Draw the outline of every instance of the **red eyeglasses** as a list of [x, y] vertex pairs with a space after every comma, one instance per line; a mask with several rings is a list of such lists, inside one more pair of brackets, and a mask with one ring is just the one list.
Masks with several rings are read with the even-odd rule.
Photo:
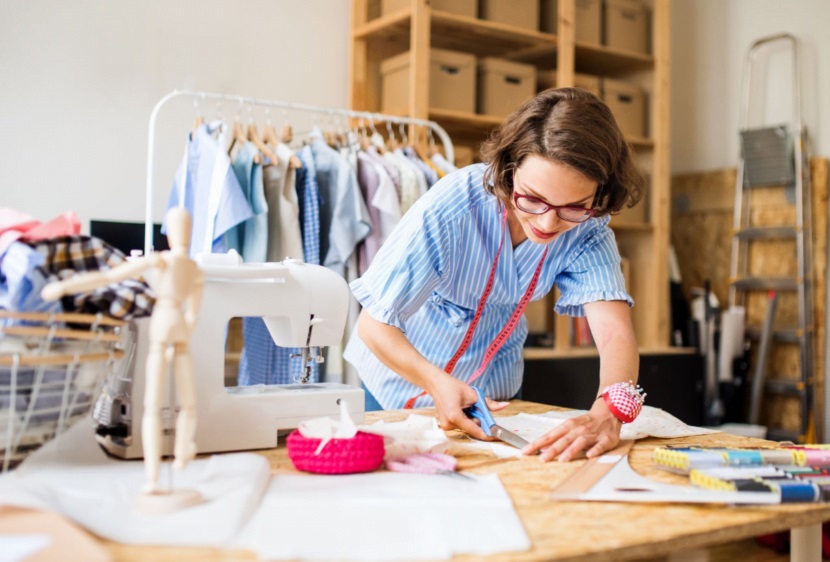
[[596, 209], [574, 206], [555, 206], [535, 197], [518, 193], [514, 190], [513, 197], [514, 203], [518, 209], [529, 214], [542, 215], [553, 209], [559, 218], [565, 221], [575, 223], [581, 223], [586, 221], [595, 215], [597, 211]]

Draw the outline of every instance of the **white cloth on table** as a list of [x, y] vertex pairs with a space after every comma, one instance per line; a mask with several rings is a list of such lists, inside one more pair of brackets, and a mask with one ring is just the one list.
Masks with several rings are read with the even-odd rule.
[[[169, 514], [149, 515], [138, 512], [134, 504], [145, 480], [143, 463], [110, 459], [96, 443], [91, 419], [87, 418], [30, 455], [16, 470], [0, 476], [0, 504], [58, 511], [101, 537], [130, 544], [155, 544], [185, 546], [225, 546], [236, 535], [256, 508], [270, 477], [270, 468], [265, 457], [251, 453], [222, 455], [193, 461], [183, 470], [174, 474], [175, 487], [179, 489], [190, 488], [198, 490], [208, 501], [202, 504]], [[162, 483], [166, 476], [163, 468]]]
[[196, 488], [208, 501], [197, 506], [162, 515], [144, 515], [135, 510], [135, 500], [144, 480], [143, 463], [109, 459], [94, 441], [92, 423], [87, 419], [31, 455], [16, 471], [0, 476], [0, 504], [59, 511], [101, 537], [128, 544], [246, 548], [255, 551], [261, 560], [281, 559], [379, 561], [447, 559], [457, 554], [483, 555], [529, 549], [531, 544], [509, 496], [496, 475], [476, 476], [471, 480], [449, 476], [382, 472], [340, 476], [282, 474], [271, 477], [268, 460], [254, 453], [236, 453], [195, 460], [175, 476], [175, 488]]

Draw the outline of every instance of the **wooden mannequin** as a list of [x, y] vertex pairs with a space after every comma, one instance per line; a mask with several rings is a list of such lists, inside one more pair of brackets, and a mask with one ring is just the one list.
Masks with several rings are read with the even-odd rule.
[[164, 382], [171, 362], [174, 370], [179, 410], [176, 427], [173, 468], [182, 469], [197, 453], [194, 437], [196, 428], [196, 413], [193, 365], [188, 343], [196, 323], [204, 284], [204, 275], [188, 254], [191, 226], [190, 214], [184, 208], [172, 208], [166, 215], [167, 237], [171, 250], [133, 259], [110, 270], [79, 275], [67, 280], [49, 284], [43, 289], [42, 296], [48, 300], [55, 300], [66, 294], [79, 293], [140, 276], [146, 271], [154, 269], [158, 273], [148, 281], [157, 296], [149, 327], [149, 352], [146, 363], [146, 382], [142, 425], [143, 445], [146, 480], [139, 506], [148, 511], [161, 512], [185, 507], [202, 502], [201, 494], [193, 490], [162, 491], [158, 484], [160, 463], [162, 454], [162, 423], [161, 412]]

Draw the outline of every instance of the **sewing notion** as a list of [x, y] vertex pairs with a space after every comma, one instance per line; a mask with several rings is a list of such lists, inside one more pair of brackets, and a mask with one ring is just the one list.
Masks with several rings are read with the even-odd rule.
[[481, 389], [475, 387], [478, 397], [477, 402], [471, 406], [464, 409], [465, 414], [469, 417], [479, 421], [483, 430], [487, 436], [495, 437], [504, 442], [521, 449], [530, 444], [527, 440], [497, 424], [490, 411], [486, 403], [485, 397]]

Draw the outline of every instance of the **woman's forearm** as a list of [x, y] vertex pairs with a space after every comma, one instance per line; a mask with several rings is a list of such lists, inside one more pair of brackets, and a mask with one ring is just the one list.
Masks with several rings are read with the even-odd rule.
[[375, 320], [367, 311], [363, 310], [360, 315], [357, 326], [359, 336], [371, 351], [390, 369], [408, 381], [429, 392], [437, 380], [443, 376], [449, 376], [444, 371], [432, 364], [416, 350], [401, 330], [396, 327]]

